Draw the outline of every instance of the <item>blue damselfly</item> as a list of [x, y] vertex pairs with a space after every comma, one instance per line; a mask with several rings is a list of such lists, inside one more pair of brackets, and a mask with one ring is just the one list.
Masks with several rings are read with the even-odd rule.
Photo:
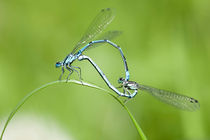
[[163, 102], [171, 105], [177, 108], [189, 111], [194, 111], [200, 108], [200, 104], [199, 104], [198, 100], [194, 99], [194, 98], [183, 95], [173, 92], [172, 92], [165, 90], [160, 89], [149, 86], [143, 85], [133, 81], [127, 81], [123, 78], [119, 78], [118, 83], [121, 84], [120, 88], [123, 88], [125, 96], [126, 95], [132, 95], [129, 90], [133, 90], [135, 94], [136, 95], [139, 89], [143, 91], [145, 91], [153, 96]]
[[[129, 73], [127, 64], [126, 59], [120, 47], [114, 43], [109, 40], [111, 40], [121, 34], [121, 32], [119, 31], [110, 31], [101, 36], [99, 40], [93, 40], [96, 36], [100, 34], [107, 26], [113, 20], [114, 16], [113, 10], [109, 8], [105, 9], [102, 9], [100, 13], [96, 16], [81, 39], [73, 49], [71, 53], [67, 55], [63, 61], [57, 62], [55, 66], [57, 68], [61, 67], [62, 71], [62, 72], [59, 78], [61, 80], [62, 77], [64, 73], [65, 69], [69, 71], [69, 76], [68, 74], [67, 80], [67, 82], [69, 78], [73, 71], [76, 71], [80, 79], [81, 80], [82, 80], [81, 75], [81, 71], [80, 67], [72, 66], [72, 63], [76, 60], [80, 60], [78, 61], [84, 60], [88, 60], [94, 67], [109, 87], [110, 88], [114, 91], [120, 96], [131, 97], [130, 95], [126, 95], [120, 92], [112, 85], [111, 84], [103, 72], [91, 58], [82, 54], [84, 52], [90, 49], [91, 48], [98, 46], [104, 43], [110, 44], [112, 46], [120, 51], [121, 56], [123, 60], [125, 71], [125, 79], [129, 81]], [[77, 68], [79, 72], [76, 70]]]

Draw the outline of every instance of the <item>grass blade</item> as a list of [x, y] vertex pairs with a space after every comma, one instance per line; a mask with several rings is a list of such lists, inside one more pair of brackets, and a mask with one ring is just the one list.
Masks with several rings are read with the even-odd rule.
[[[78, 80], [69, 80], [68, 83], [73, 83], [89, 87], [101, 90], [106, 92], [122, 105], [122, 107], [126, 110], [130, 117], [138, 132], [142, 140], [147, 140], [147, 139], [141, 128], [138, 124], [134, 117], [127, 107], [126, 106], [119, 98], [115, 96], [109, 91], [100, 87], [89, 83], [77, 81]], [[37, 88], [26, 95], [16, 106], [12, 111], [7, 119], [7, 120], [3, 128], [0, 138], [0, 140], [2, 140], [4, 133], [9, 123], [13, 117], [20, 108], [29, 98], [37, 93], [43, 89], [56, 84], [61, 83], [66, 83], [66, 80], [61, 80], [63, 81], [54, 81], [43, 85], [38, 88]]]

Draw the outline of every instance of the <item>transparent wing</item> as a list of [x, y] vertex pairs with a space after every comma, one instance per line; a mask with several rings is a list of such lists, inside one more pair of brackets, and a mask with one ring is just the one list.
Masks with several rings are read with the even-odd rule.
[[195, 99], [187, 96], [182, 95], [172, 92], [168, 91], [155, 88], [148, 86], [143, 85], [139, 85], [139, 89], [146, 91], [161, 101], [176, 107], [180, 109], [186, 110], [189, 111], [194, 111], [200, 108], [200, 104], [199, 104], [198, 100]]
[[[104, 39], [112, 41], [113, 40], [122, 34], [122, 31], [112, 30], [114, 31], [110, 31], [106, 32], [98, 37], [98, 38], [95, 39], [97, 40], [104, 40]], [[108, 43], [96, 43], [91, 45], [86, 49], [86, 51], [92, 48], [94, 48]]]
[[101, 11], [95, 18], [90, 25], [85, 33], [81, 39], [75, 47], [72, 52], [73, 53], [79, 48], [85, 44], [88, 43], [105, 29], [108, 24], [113, 20], [114, 16], [113, 10], [109, 8], [105, 9], [102, 9]]
[[121, 35], [122, 33], [122, 31], [115, 30], [111, 30], [111, 31], [106, 32], [97, 38], [97, 40], [103, 40], [104, 39], [108, 40], [112, 40]]

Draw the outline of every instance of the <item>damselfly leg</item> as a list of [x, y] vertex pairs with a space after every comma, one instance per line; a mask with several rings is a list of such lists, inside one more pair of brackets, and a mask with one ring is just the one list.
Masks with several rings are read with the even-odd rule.
[[62, 69], [61, 75], [59, 76], [59, 80], [60, 82], [65, 71], [63, 65], [61, 69]]
[[66, 68], [69, 72], [68, 76], [66, 80], [67, 83], [70, 76], [73, 72], [73, 70], [71, 68], [67, 67]]
[[70, 67], [79, 69], [79, 72], [77, 71], [79, 77], [81, 81], [83, 80], [81, 72], [81, 68], [80, 67], [72, 66]]

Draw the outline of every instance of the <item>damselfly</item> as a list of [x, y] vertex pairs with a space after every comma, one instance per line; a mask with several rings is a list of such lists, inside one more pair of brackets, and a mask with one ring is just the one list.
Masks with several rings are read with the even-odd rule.
[[[107, 43], [116, 48], [120, 51], [121, 56], [122, 56], [126, 73], [126, 80], [129, 80], [129, 75], [128, 68], [127, 66], [125, 57], [120, 47], [118, 46], [114, 43], [110, 41], [112, 39], [119, 35], [122, 32], [118, 31], [110, 31], [106, 33], [100, 37], [100, 40], [97, 40], [93, 41], [93, 39], [103, 31], [107, 26], [113, 20], [114, 16], [113, 10], [109, 8], [105, 9], [102, 9], [101, 11], [95, 18], [92, 22], [87, 30], [81, 39], [74, 48], [72, 52], [66, 56], [64, 60], [56, 63], [56, 68], [62, 67], [62, 72], [59, 79], [61, 79], [63, 74], [64, 74], [65, 69], [69, 71], [69, 74], [67, 78], [68, 81], [69, 77], [73, 72], [74, 71], [76, 71], [81, 81], [81, 71], [80, 67], [72, 66], [72, 63], [79, 58], [82, 54], [82, 53], [90, 48], [98, 46], [103, 43]], [[79, 72], [76, 70], [77, 68], [79, 71]]]
[[[69, 71], [69, 75], [68, 74], [67, 80], [68, 82], [69, 77], [73, 72], [74, 71], [76, 71], [80, 79], [81, 80], [82, 80], [81, 75], [81, 71], [80, 67], [72, 66], [73, 62], [78, 59], [79, 61], [84, 60], [88, 60], [94, 67], [109, 87], [111, 89], [115, 92], [120, 96], [129, 97], [130, 99], [130, 95], [125, 94], [118, 91], [109, 81], [103, 72], [91, 58], [82, 54], [83, 52], [89, 50], [87, 49], [92, 48], [98, 46], [103, 43], [107, 43], [116, 48], [120, 51], [121, 56], [123, 60], [126, 75], [125, 79], [129, 81], [129, 74], [126, 59], [120, 47], [118, 46], [114, 43], [110, 41], [112, 39], [116, 37], [122, 33], [119, 31], [110, 31], [101, 36], [101, 40], [98, 40], [92, 41], [95, 37], [103, 31], [109, 23], [113, 20], [114, 16], [112, 9], [108, 8], [101, 10], [101, 11], [95, 18], [90, 25], [88, 29], [82, 38], [74, 48], [72, 52], [66, 56], [64, 60], [56, 63], [56, 68], [60, 67], [62, 68], [62, 72], [59, 79], [61, 79], [63, 74], [64, 74], [65, 69]], [[80, 72], [77, 71], [76, 68], [79, 69]]]
[[136, 83], [137, 82], [131, 81], [127, 81], [123, 78], [119, 78], [118, 83], [122, 85], [119, 87], [123, 88], [125, 94], [131, 94], [129, 90], [133, 90], [136, 96], [138, 89], [142, 90], [147, 92], [161, 101], [176, 107], [180, 109], [191, 111], [194, 111], [200, 108], [200, 104], [199, 104], [198, 100], [194, 99], [194, 98], [183, 95], [168, 91], [152, 87]]

